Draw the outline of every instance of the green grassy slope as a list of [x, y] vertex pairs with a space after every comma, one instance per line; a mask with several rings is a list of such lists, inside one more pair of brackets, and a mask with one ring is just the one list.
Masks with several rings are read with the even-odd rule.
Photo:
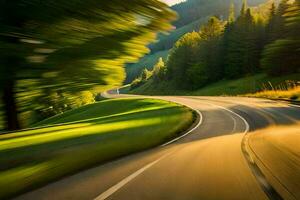
[[199, 31], [201, 26], [202, 25], [206, 23], [208, 19], [208, 17], [203, 17], [190, 23], [186, 25], [176, 29], [169, 34], [160, 34], [157, 40], [159, 41], [150, 45], [150, 49], [154, 50], [156, 53], [156, 51], [160, 51], [168, 49], [171, 49], [177, 40], [178, 40], [185, 34], [189, 32], [195, 31]]
[[257, 74], [259, 75], [251, 76], [235, 80], [223, 80], [207, 86], [198, 90], [192, 91], [187, 91], [179, 90], [175, 89], [172, 83], [164, 82], [158, 84], [154, 84], [150, 81], [138, 88], [129, 92], [134, 94], [163, 95], [191, 95], [208, 96], [231, 95], [242, 95], [256, 92], [262, 90], [265, 86], [269, 86], [271, 84], [274, 88], [281, 84], [287, 80], [298, 81], [300, 80], [300, 74], [294, 74], [286, 76], [278, 77], [269, 77], [264, 74]]
[[0, 135], [0, 199], [12, 196], [57, 179], [63, 176], [74, 173], [85, 168], [122, 156], [158, 145], [175, 136], [184, 129], [190, 126], [193, 120], [193, 114], [189, 109], [180, 105], [159, 100], [143, 99], [118, 99], [114, 100], [106, 100], [70, 111], [63, 114], [46, 120], [37, 124], [38, 128], [19, 132]]

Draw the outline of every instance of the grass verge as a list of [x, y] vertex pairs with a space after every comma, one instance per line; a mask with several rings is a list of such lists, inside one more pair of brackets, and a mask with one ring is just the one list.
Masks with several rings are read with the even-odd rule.
[[254, 97], [263, 98], [267, 98], [277, 100], [284, 100], [294, 102], [300, 102], [300, 88], [299, 86], [297, 87], [286, 90], [276, 90], [278, 89], [270, 90], [266, 90], [252, 94], [248, 94], [245, 96]]
[[151, 80], [145, 84], [136, 89], [129, 91], [129, 93], [137, 94], [160, 95], [183, 95], [206, 96], [233, 96], [237, 95], [257, 97], [274, 98], [274, 99], [281, 98], [299, 100], [299, 87], [289, 87], [285, 82], [295, 82], [300, 81], [300, 74], [294, 74], [285, 76], [277, 77], [270, 77], [264, 74], [257, 74], [259, 75], [250, 76], [235, 80], [223, 80], [209, 85], [198, 90], [191, 91], [183, 90], [179, 90], [174, 87], [171, 82], [163, 82], [158, 84], [154, 84]]
[[36, 124], [37, 127], [30, 130], [0, 135], [0, 199], [9, 198], [55, 180], [62, 177], [79, 171], [97, 164], [139, 151], [153, 147], [175, 137], [182, 131], [190, 126], [194, 120], [193, 112], [189, 109], [180, 105], [160, 100], [146, 99], [117, 99], [113, 100], [105, 100], [101, 102], [85, 106], [48, 119]]

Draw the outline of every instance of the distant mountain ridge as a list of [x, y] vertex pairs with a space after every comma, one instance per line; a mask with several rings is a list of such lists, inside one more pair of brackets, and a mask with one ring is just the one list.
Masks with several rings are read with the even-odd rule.
[[[222, 16], [227, 17], [229, 8], [232, 3], [235, 5], [236, 12], [239, 12], [243, 2], [243, 0], [187, 0], [187, 1], [177, 4], [171, 7], [172, 9], [173, 10], [177, 12], [180, 17], [177, 21], [173, 23], [177, 28], [181, 27], [194, 21], [206, 16], [216, 15], [217, 16]], [[248, 0], [247, 3], [250, 6], [256, 6], [262, 3], [266, 2], [266, 0]]]

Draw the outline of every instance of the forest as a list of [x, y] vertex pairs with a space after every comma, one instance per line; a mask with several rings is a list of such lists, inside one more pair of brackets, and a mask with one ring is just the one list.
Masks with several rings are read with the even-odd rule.
[[197, 31], [190, 32], [181, 37], [170, 51], [165, 63], [161, 58], [154, 67], [153, 71], [148, 70], [144, 70], [140, 76], [133, 82], [131, 87], [135, 88], [147, 82], [147, 80], [152, 80], [153, 87], [164, 82], [170, 82], [177, 88], [181, 89], [194, 90], [223, 79], [235, 79], [263, 72], [271, 76], [280, 76], [299, 72], [300, 66], [300, 36], [299, 32], [300, 28], [300, 0], [292, 1], [283, 0], [278, 3], [274, 2], [268, 2], [262, 6], [255, 9], [248, 6], [245, 0], [239, 13], [236, 17], [235, 10], [235, 5], [231, 3], [229, 14], [227, 19], [223, 20], [218, 16], [213, 16]]
[[[148, 45], [150, 52], [137, 62], [129, 62], [126, 66], [126, 76], [125, 83], [127, 84], [133, 81], [141, 73], [144, 68], [151, 70], [153, 66], [158, 60], [159, 57], [162, 57], [165, 62], [167, 58], [167, 55], [176, 42], [185, 34], [189, 32], [197, 31], [198, 33], [200, 27], [206, 23], [208, 19], [212, 16], [217, 16], [223, 20], [228, 18], [231, 3], [234, 3], [234, 12], [238, 17], [243, 1], [241, 0], [215, 0], [211, 1], [205, 0], [188, 0], [174, 5], [170, 8], [177, 13], [178, 16], [177, 20], [172, 23], [174, 29], [168, 33], [159, 33], [156, 38], [156, 41]], [[266, 2], [266, 0], [248, 0], [248, 5], [252, 7], [258, 7]], [[266, 12], [261, 14], [266, 15]], [[275, 0], [276, 2], [279, 0]]]

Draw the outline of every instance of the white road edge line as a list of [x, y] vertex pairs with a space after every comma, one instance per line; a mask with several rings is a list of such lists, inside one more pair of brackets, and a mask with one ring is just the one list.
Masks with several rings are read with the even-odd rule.
[[[277, 193], [275, 189], [269, 184], [266, 178], [262, 177], [254, 172], [252, 171], [255, 169], [253, 169], [250, 164], [249, 166], [258, 182], [269, 199], [282, 199], [282, 198], [279, 193]], [[227, 111], [239, 117], [245, 123], [246, 127], [245, 131], [244, 132], [244, 137], [242, 143], [242, 152], [243, 150], [243, 145], [245, 145], [245, 136], [249, 134], [250, 127], [248, 122], [247, 121], [247, 120], [237, 113], [231, 110], [221, 106], [213, 104], [211, 104]], [[247, 161], [250, 162], [256, 166], [262, 175], [264, 175], [263, 174], [258, 167], [253, 159], [250, 155], [249, 152], [250, 151], [246, 146], [245, 149], [244, 149], [248, 155], [246, 155], [244, 154]], [[273, 191], [271, 192], [268, 190], [272, 190]], [[273, 193], [272, 192], [275, 192], [275, 194]], [[247, 156], [248, 156], [248, 160], [247, 157]]]
[[[158, 159], [152, 162], [140, 169], [135, 172], [122, 180], [95, 198], [94, 200], [104, 200], [106, 199], [123, 187], [125, 185], [134, 179], [148, 169], [166, 157], [172, 153], [173, 153], [173, 151], [164, 155]], [[195, 111], [196, 111], [200, 118], [199, 121], [195, 127], [194, 127], [186, 133], [181, 136], [174, 139], [160, 146], [160, 147], [164, 147], [179, 140], [180, 139], [186, 136], [195, 130], [202, 124], [203, 120], [203, 116], [201, 112], [200, 111], [190, 107], [191, 106], [184, 105], [186, 106]]]
[[300, 108], [300, 106], [299, 105], [291, 104], [287, 104], [291, 107]]
[[190, 107], [192, 109], [195, 111], [196, 111], [200, 118], [199, 121], [195, 127], [194, 127], [186, 133], [166, 143], [161, 145], [161, 147], [164, 147], [177, 141], [184, 137], [185, 137], [189, 134], [195, 130], [201, 125], [203, 121], [203, 117], [202, 113], [198, 110], [194, 109]]
[[243, 133], [243, 134], [247, 134], [249, 132], [250, 128], [250, 126], [246, 119], [237, 113], [233, 111], [222, 106], [216, 105], [217, 104], [207, 103], [205, 101], [205, 104], [207, 104], [220, 108], [229, 112], [233, 114], [239, 118], [243, 121], [246, 127], [244, 132]]
[[166, 154], [165, 154], [156, 160], [148, 164], [142, 168], [125, 178], [115, 185], [111, 187], [107, 190], [95, 198], [94, 200], [104, 200], [106, 199], [123, 187], [125, 185], [134, 179], [148, 169], [163, 159], [168, 156], [172, 153], [175, 151], [173, 151]]
[[[94, 200], [104, 200], [106, 199], [116, 192], [128, 183], [134, 179], [145, 171], [150, 168], [157, 163], [172, 153], [173, 153], [173, 151], [171, 152], [166, 154], [162, 156], [156, 160], [150, 163], [133, 173], [122, 180], [95, 198]], [[203, 116], [201, 112], [199, 110], [193, 109], [194, 110], [199, 114], [200, 118], [200, 119], [197, 125], [193, 128], [183, 135], [173, 140], [162, 145], [161, 144], [162, 147], [170, 144], [186, 136], [192, 132], [202, 124], [203, 120]], [[237, 116], [238, 117], [245, 123], [246, 127], [244, 134], [247, 134], [245, 133], [249, 132], [250, 127], [248, 123], [243, 117], [236, 113], [224, 107], [213, 104], [207, 103], [216, 107], [218, 107], [231, 113]]]

